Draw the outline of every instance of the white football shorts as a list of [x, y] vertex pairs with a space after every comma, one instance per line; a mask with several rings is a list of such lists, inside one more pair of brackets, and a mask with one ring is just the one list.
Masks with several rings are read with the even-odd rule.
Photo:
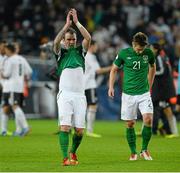
[[152, 113], [153, 115], [153, 107], [152, 100], [150, 94], [150, 92], [148, 92], [141, 95], [130, 95], [123, 93], [122, 92], [121, 105], [121, 119], [124, 120], [133, 120], [137, 119], [137, 114], [138, 108], [142, 115], [146, 113]]
[[58, 113], [58, 117], [59, 119], [58, 124], [61, 125], [66, 125], [79, 128], [85, 128], [85, 118], [87, 105], [86, 98], [84, 94], [72, 92], [66, 91], [60, 91], [57, 95]]

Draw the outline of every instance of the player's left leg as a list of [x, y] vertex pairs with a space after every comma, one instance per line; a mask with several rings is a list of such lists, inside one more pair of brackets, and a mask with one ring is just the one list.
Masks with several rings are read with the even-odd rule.
[[5, 110], [6, 110], [6, 107], [3, 107], [2, 110], [1, 115], [1, 119], [0, 123], [1, 121], [0, 127], [1, 131], [0, 129], [1, 133], [2, 134], [0, 135], [5, 136], [7, 135], [7, 131], [8, 119], [9, 119], [8, 115]]
[[127, 125], [126, 132], [126, 136], [127, 140], [131, 153], [129, 160], [137, 160], [136, 142], [136, 136], [134, 127], [135, 123], [135, 121], [137, 118], [137, 109], [136, 96], [128, 95], [124, 93], [122, 93], [121, 102], [121, 119], [125, 121], [126, 121], [126, 127]]
[[76, 154], [76, 152], [80, 145], [82, 140], [85, 126], [85, 118], [87, 105], [86, 98], [84, 95], [77, 95], [79, 96], [75, 96], [73, 102], [74, 107], [73, 124], [75, 128], [75, 130], [74, 134], [72, 138], [72, 146], [70, 150], [70, 160], [72, 165], [76, 165], [78, 164], [78, 160]]
[[1, 121], [0, 128], [1, 134], [2, 136], [11, 135], [12, 133], [7, 131], [8, 127], [8, 122], [9, 116], [11, 112], [9, 101], [10, 93], [3, 93], [3, 103], [1, 115]]
[[95, 119], [96, 117], [97, 105], [89, 105], [87, 109], [87, 128], [86, 135], [90, 137], [100, 138], [102, 136], [99, 134], [97, 134], [93, 132]]
[[78, 164], [78, 160], [77, 157], [76, 152], [81, 142], [83, 137], [83, 133], [84, 129], [82, 128], [75, 128], [75, 131], [72, 138], [72, 146], [70, 150], [70, 161], [72, 165], [76, 165]]
[[165, 115], [166, 115], [167, 118], [169, 123], [170, 129], [172, 133], [173, 134], [168, 137], [172, 138], [170, 137], [178, 137], [179, 136], [178, 131], [176, 118], [172, 111], [171, 106], [170, 108], [170, 104], [168, 107], [164, 108], [164, 110], [163, 110]]
[[16, 130], [14, 134], [16, 136], [23, 136], [27, 135], [30, 131], [30, 129], [26, 118], [23, 109], [22, 111], [23, 98], [23, 94], [21, 93], [12, 93], [13, 95], [14, 100], [13, 101], [13, 109], [15, 116]]
[[152, 156], [151, 158], [149, 151], [148, 153], [148, 145], [150, 141], [152, 134], [152, 115], [153, 117], [152, 113], [147, 113], [143, 114], [143, 122], [144, 124], [142, 132], [142, 146], [141, 153], [140, 155], [146, 160], [152, 160]]
[[87, 136], [92, 137], [98, 138], [102, 136], [99, 134], [94, 133], [94, 123], [96, 118], [97, 106], [97, 95], [96, 90], [94, 87], [93, 89], [89, 89], [85, 90], [85, 93], [87, 101], [88, 107], [87, 106], [86, 117], [87, 125], [86, 134]]
[[30, 129], [24, 113], [21, 107], [17, 105], [15, 105], [14, 104], [13, 109], [15, 116], [16, 129], [14, 134], [19, 134], [19, 136], [23, 136], [27, 135], [30, 131]]
[[138, 99], [139, 109], [143, 117], [143, 123], [144, 125], [142, 131], [142, 145], [141, 152], [140, 156], [141, 156], [146, 160], [152, 160], [152, 158], [149, 153], [148, 150], [148, 145], [150, 141], [152, 134], [152, 130], [153, 114], [153, 106], [149, 91], [147, 93], [140, 95]]

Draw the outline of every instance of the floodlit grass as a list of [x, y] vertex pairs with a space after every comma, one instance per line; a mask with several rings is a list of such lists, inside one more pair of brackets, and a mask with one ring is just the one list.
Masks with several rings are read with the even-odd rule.
[[[147, 161], [140, 159], [137, 161], [128, 161], [130, 152], [125, 137], [125, 125], [121, 122], [102, 121], [96, 122], [95, 129], [96, 132], [102, 134], [103, 138], [96, 138], [84, 137], [83, 141], [78, 152], [78, 156], [80, 164], [77, 166], [62, 167], [61, 164], [62, 156], [59, 147], [58, 136], [54, 134], [57, 130], [57, 122], [54, 120], [30, 120], [29, 122], [32, 128], [32, 133], [25, 137], [0, 137], [0, 171], [3, 172], [71, 172], [116, 172], [114, 171], [123, 172], [141, 172], [150, 171], [163, 172], [180, 171], [180, 138], [168, 139], [158, 136], [153, 136], [149, 148], [154, 161]], [[141, 137], [137, 137], [137, 145], [138, 151], [140, 151], [141, 143]], [[14, 121], [9, 121], [9, 129], [14, 129]], [[138, 131], [141, 127], [141, 123], [139, 122], [136, 127]]]

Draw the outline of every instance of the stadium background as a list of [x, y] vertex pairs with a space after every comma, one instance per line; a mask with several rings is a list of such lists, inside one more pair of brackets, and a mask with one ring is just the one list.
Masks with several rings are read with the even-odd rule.
[[[178, 57], [180, 57], [180, 1], [178, 0], [120, 0], [80, 0], [40, 0], [36, 1], [26, 0], [5, 0], [0, 2], [0, 40], [17, 41], [21, 43], [21, 52], [28, 60], [32, 66], [33, 72], [29, 96], [26, 100], [25, 111], [27, 114], [28, 118], [53, 117], [57, 117], [56, 94], [57, 83], [48, 77], [47, 74], [55, 64], [53, 57], [49, 48], [55, 36], [59, 30], [64, 25], [65, 19], [65, 14], [69, 8], [75, 7], [78, 11], [79, 21], [91, 32], [93, 39], [97, 41], [99, 46], [99, 50], [97, 56], [101, 66], [106, 66], [111, 64], [116, 55], [118, 49], [124, 48], [132, 44], [130, 39], [134, 33], [140, 31], [144, 32], [148, 35], [150, 43], [158, 42], [163, 46], [172, 66], [174, 71], [177, 72]], [[97, 76], [99, 105], [97, 117], [99, 119], [108, 119], [115, 120], [119, 119], [120, 109], [120, 100], [119, 96], [120, 92], [120, 88], [117, 82], [116, 91], [116, 96], [114, 100], [109, 99], [107, 95], [107, 89], [108, 75], [104, 75], [102, 76]]]

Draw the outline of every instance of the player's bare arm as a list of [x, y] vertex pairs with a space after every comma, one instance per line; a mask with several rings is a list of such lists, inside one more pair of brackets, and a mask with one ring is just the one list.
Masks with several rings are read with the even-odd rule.
[[72, 13], [73, 12], [69, 11], [66, 18], [66, 22], [64, 26], [59, 32], [54, 40], [53, 49], [53, 50], [57, 55], [59, 53], [61, 42], [63, 38], [65, 33], [71, 25], [72, 23], [71, 19], [70, 21], [70, 15], [71, 17]]
[[150, 89], [151, 88], [153, 84], [154, 79], [156, 71], [156, 64], [154, 63], [155, 64], [151, 64], [149, 68], [148, 78], [149, 84]]
[[109, 85], [108, 96], [112, 98], [114, 97], [114, 85], [117, 73], [118, 69], [118, 68], [114, 63], [111, 68], [109, 80]]
[[77, 27], [84, 38], [83, 42], [82, 43], [82, 44], [86, 51], [87, 50], [88, 50], [89, 47], [91, 42], [91, 36], [87, 30], [81, 25], [78, 19], [77, 12], [75, 9], [71, 9], [71, 13], [73, 17], [73, 21]]
[[100, 75], [103, 74], [110, 72], [112, 66], [108, 66], [106, 67], [102, 67], [96, 71], [96, 74]]

